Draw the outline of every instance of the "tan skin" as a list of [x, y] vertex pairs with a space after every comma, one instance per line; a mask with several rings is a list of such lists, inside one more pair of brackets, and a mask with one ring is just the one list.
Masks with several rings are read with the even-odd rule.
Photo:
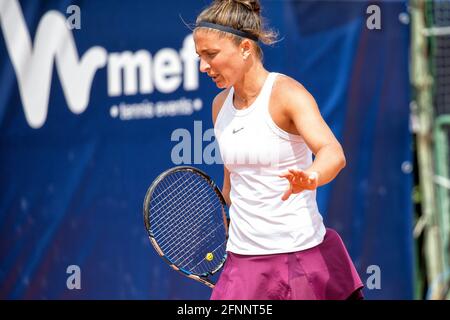
[[[269, 104], [269, 111], [273, 120], [278, 127], [289, 133], [302, 136], [305, 142], [314, 154], [315, 158], [311, 166], [305, 170], [291, 169], [279, 176], [288, 180], [289, 185], [280, 199], [287, 200], [291, 194], [296, 194], [306, 190], [312, 190], [333, 180], [346, 164], [343, 149], [322, 117], [316, 102], [310, 93], [298, 82], [288, 76], [278, 76], [274, 84]], [[245, 109], [253, 103], [260, 91], [269, 72], [264, 67], [254, 48], [254, 44], [251, 40], [245, 39], [237, 46], [230, 37], [225, 37], [216, 32], [200, 28], [195, 30], [194, 35], [195, 46], [200, 59], [200, 71], [208, 74], [219, 88], [225, 89], [214, 98], [212, 109], [212, 118], [214, 123], [231, 87], [235, 87], [234, 106], [239, 109]], [[224, 181], [222, 191], [226, 201], [230, 206], [230, 174], [224, 165]]]

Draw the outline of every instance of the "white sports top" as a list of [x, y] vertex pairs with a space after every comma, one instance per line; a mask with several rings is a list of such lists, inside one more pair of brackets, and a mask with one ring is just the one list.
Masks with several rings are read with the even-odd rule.
[[230, 224], [227, 251], [239, 254], [257, 255], [292, 252], [311, 248], [321, 243], [326, 231], [316, 203], [316, 191], [306, 190], [298, 194], [293, 194], [285, 201], [280, 200], [289, 185], [287, 179], [278, 177], [290, 169], [307, 169], [312, 163], [312, 153], [301, 136], [288, 133], [277, 126], [272, 119], [269, 110], [269, 99], [277, 73], [270, 73], [255, 101], [247, 109], [238, 110], [233, 106], [234, 87], [230, 88], [228, 95], [217, 117], [214, 128], [223, 161], [230, 173], [231, 191]]

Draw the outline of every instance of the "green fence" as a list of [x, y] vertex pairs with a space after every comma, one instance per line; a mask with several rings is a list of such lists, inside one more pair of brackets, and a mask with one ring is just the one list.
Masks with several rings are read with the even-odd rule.
[[[425, 260], [424, 268], [418, 263], [419, 272], [425, 273], [425, 277], [417, 276], [418, 288], [416, 292], [416, 299], [424, 296], [422, 290], [426, 292], [425, 297], [431, 299], [442, 299], [449, 298], [450, 268], [449, 259], [450, 239], [450, 180], [449, 176], [450, 160], [449, 152], [450, 130], [450, 1], [435, 0], [431, 1], [416, 0], [410, 2], [411, 22], [411, 81], [414, 89], [413, 116], [416, 139], [421, 206], [422, 210], [418, 215], [414, 232], [416, 239], [422, 236], [424, 240], [422, 244], [418, 245], [418, 257]], [[426, 285], [420, 282], [425, 279]]]

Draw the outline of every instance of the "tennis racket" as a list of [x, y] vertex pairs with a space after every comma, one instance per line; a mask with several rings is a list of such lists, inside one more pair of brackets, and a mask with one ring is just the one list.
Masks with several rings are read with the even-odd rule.
[[146, 193], [143, 206], [144, 223], [151, 243], [159, 255], [174, 269], [186, 276], [214, 289], [214, 284], [210, 277], [222, 268], [226, 258], [226, 244], [228, 233], [227, 217], [225, 211], [226, 203], [219, 189], [207, 174], [195, 168], [187, 166], [178, 166], [161, 173], [153, 182]]

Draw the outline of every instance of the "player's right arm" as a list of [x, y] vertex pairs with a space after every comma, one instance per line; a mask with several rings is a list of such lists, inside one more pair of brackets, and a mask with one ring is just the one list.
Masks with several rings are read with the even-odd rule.
[[[215, 122], [220, 111], [224, 103], [229, 91], [229, 89], [228, 89], [221, 92], [214, 98], [212, 108], [212, 117], [213, 123], [215, 126]], [[228, 170], [224, 164], [224, 178], [223, 183], [222, 190], [221, 190], [227, 204], [229, 206], [231, 205], [230, 194], [231, 185], [230, 184], [230, 174]]]

